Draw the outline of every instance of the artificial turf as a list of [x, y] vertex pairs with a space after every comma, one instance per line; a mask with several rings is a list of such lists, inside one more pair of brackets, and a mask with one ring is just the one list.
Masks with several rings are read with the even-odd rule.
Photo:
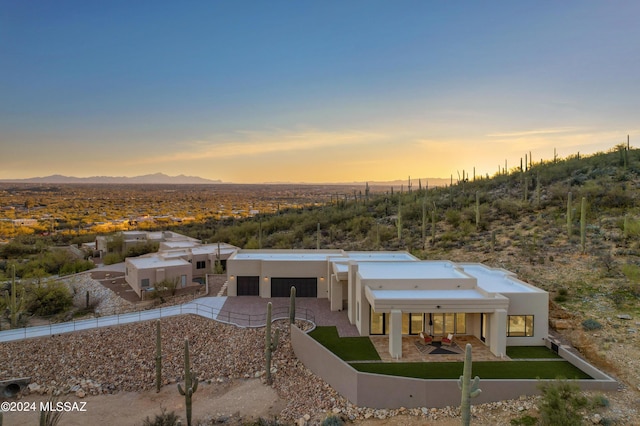
[[545, 346], [509, 346], [506, 350], [506, 355], [512, 359], [548, 359], [561, 358], [558, 354], [552, 351]]
[[339, 337], [337, 330], [335, 326], [318, 326], [313, 331], [308, 334], [344, 361], [381, 360], [369, 337]]
[[[483, 379], [554, 379], [561, 377], [572, 379], [592, 379], [591, 377], [566, 361], [492, 361], [490, 362], [473, 362], [472, 375], [476, 375]], [[380, 374], [427, 379], [457, 379], [463, 374], [463, 362], [424, 362], [422, 363], [352, 363], [352, 367], [359, 371]]]

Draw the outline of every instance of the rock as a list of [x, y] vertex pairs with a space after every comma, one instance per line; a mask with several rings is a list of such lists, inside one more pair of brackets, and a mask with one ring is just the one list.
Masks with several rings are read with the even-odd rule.
[[311, 417], [309, 414], [305, 414], [303, 417], [303, 418], [306, 422], [310, 421]]
[[38, 392], [40, 391], [41, 387], [36, 383], [30, 383], [27, 387], [28, 391], [33, 393]]
[[631, 315], [627, 314], [619, 314], [618, 313], [617, 318], [624, 320], [632, 320], [632, 319]]
[[602, 419], [600, 415], [600, 414], [597, 414], [597, 413], [592, 416], [591, 421], [594, 424], [600, 424]]
[[564, 330], [572, 328], [569, 322], [569, 321], [561, 319], [554, 319], [550, 321], [551, 323], [552, 328], [556, 329], [557, 330]]
[[86, 392], [82, 389], [80, 389], [75, 392], [77, 393], [75, 393], [78, 398], [84, 398], [86, 396]]
[[334, 407], [332, 410], [333, 414], [339, 414], [341, 411], [341, 409], [337, 407]]

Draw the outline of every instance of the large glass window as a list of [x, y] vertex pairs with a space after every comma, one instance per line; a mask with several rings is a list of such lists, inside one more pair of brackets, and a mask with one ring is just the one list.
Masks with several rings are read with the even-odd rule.
[[385, 334], [385, 315], [382, 313], [377, 313], [371, 309], [371, 315], [370, 334], [375, 335], [380, 335]]
[[432, 314], [433, 326], [432, 331], [433, 335], [462, 334], [466, 334], [466, 313], [447, 313], [445, 314]]
[[410, 316], [410, 334], [418, 334], [423, 331], [424, 331], [424, 314], [419, 314], [411, 313]]
[[[402, 335], [416, 335], [423, 331], [429, 332], [434, 335], [459, 334], [466, 334], [466, 313], [431, 314], [433, 324], [429, 328], [430, 314], [419, 313], [402, 313]], [[370, 334], [375, 335], [385, 335], [389, 333], [389, 328], [390, 314], [384, 313], [377, 313], [371, 310], [370, 321]]]
[[533, 326], [534, 322], [534, 315], [509, 315], [508, 318], [508, 324], [507, 337], [532, 337], [534, 334]]

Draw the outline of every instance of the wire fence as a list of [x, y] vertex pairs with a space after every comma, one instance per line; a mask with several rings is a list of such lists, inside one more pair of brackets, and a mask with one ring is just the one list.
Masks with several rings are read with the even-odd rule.
[[[91, 329], [114, 326], [187, 314], [194, 314], [216, 321], [241, 327], [261, 327], [266, 325], [266, 313], [252, 314], [229, 311], [197, 303], [192, 302], [186, 304], [155, 309], [79, 320], [75, 320], [52, 324], [0, 331], [0, 342], [6, 342], [38, 337], [43, 337], [72, 332]], [[313, 311], [305, 308], [297, 308], [295, 314], [296, 319], [315, 323], [315, 317]], [[289, 307], [281, 307], [272, 309], [272, 321], [289, 318]]]

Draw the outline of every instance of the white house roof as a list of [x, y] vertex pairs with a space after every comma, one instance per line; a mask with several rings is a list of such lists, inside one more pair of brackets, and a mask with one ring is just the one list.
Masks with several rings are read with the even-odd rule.
[[239, 260], [243, 259], [248, 260], [277, 261], [326, 261], [329, 257], [344, 256], [343, 250], [319, 250], [291, 251], [284, 250], [278, 251], [265, 251], [261, 250], [251, 251], [239, 250], [233, 259]]
[[146, 269], [168, 267], [175, 266], [190, 265], [189, 262], [179, 258], [165, 259], [160, 257], [154, 256], [152, 257], [146, 257], [128, 258], [127, 261], [131, 263], [135, 267], [138, 269]]
[[347, 257], [354, 260], [361, 261], [398, 261], [402, 260], [409, 261], [417, 261], [418, 259], [412, 255], [407, 252], [346, 252]]
[[477, 290], [470, 289], [452, 290], [378, 290], [371, 289], [370, 292], [376, 299], [384, 299], [388, 300], [397, 299], [420, 299], [424, 300], [439, 299], [482, 299], [488, 297]]
[[499, 293], [527, 293], [542, 292], [545, 291], [527, 284], [517, 279], [513, 273], [503, 269], [494, 269], [481, 264], [460, 264], [464, 271], [477, 279], [477, 286], [488, 292]]
[[394, 279], [398, 280], [405, 279], [471, 279], [470, 275], [466, 274], [458, 268], [452, 262], [444, 261], [418, 261], [414, 262], [363, 262], [358, 264], [358, 272], [362, 279]]
[[460, 289], [438, 290], [416, 289], [397, 290], [373, 289], [366, 285], [364, 294], [375, 312], [386, 312], [392, 309], [398, 309], [419, 312], [483, 312], [489, 309], [508, 309], [509, 299], [499, 294], [486, 294], [480, 289]]

